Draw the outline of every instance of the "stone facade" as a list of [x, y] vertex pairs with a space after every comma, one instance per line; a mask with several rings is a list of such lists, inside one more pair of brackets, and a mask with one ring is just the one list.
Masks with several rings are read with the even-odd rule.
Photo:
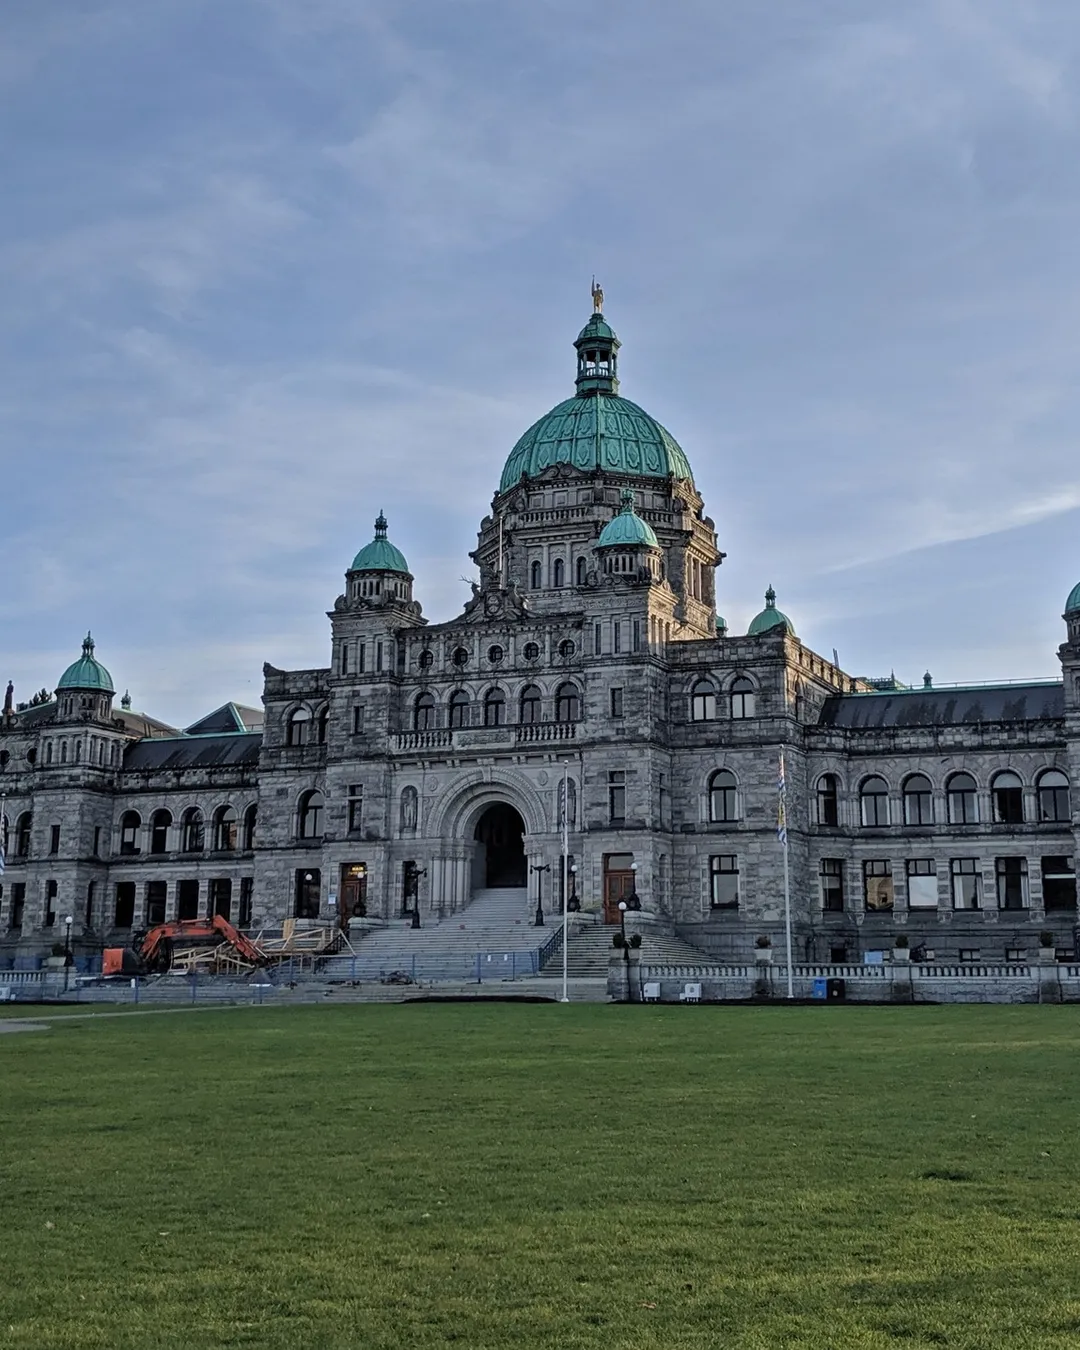
[[593, 421], [577, 416], [573, 441], [530, 428], [526, 471], [496, 492], [473, 553], [480, 579], [461, 616], [429, 625], [382, 518], [330, 611], [329, 665], [301, 672], [264, 667], [263, 714], [228, 706], [183, 732], [113, 704], [111, 686], [6, 711], [0, 723], [0, 782], [8, 831], [0, 910], [0, 962], [34, 957], [63, 934], [68, 915], [79, 951], [124, 939], [130, 927], [218, 910], [256, 929], [293, 917], [339, 921], [343, 914], [393, 919], [416, 910], [422, 923], [455, 914], [486, 886], [528, 886], [528, 907], [559, 911], [564, 799], [572, 891], [584, 909], [613, 922], [618, 899], [636, 897], [652, 924], [678, 930], [716, 960], [747, 961], [760, 934], [783, 941], [785, 853], [777, 837], [778, 765], [785, 764], [790, 892], [797, 960], [852, 961], [902, 935], [940, 960], [991, 962], [1032, 958], [1040, 930], [1051, 929], [1062, 955], [1074, 952], [1077, 806], [1068, 786], [1080, 776], [1080, 605], [1067, 609], [1062, 682], [946, 690], [856, 679], [803, 645], [771, 599], [747, 636], [731, 636], [715, 614], [716, 571], [724, 556], [678, 447], [636, 406], [616, 397], [615, 338], [601, 321], [579, 336], [578, 397], [597, 400]]

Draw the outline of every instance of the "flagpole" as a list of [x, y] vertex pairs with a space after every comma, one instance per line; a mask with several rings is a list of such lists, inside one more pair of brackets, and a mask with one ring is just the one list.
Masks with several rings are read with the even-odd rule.
[[562, 985], [561, 1002], [568, 1003], [568, 920], [569, 916], [568, 893], [568, 830], [569, 808], [568, 779], [568, 761], [564, 761], [562, 804], [562, 894], [563, 916]]
[[786, 777], [783, 750], [779, 758], [778, 802], [778, 835], [783, 848], [785, 928], [786, 945], [787, 999], [794, 999], [792, 960], [792, 929], [790, 883], [789, 846], [786, 813]]

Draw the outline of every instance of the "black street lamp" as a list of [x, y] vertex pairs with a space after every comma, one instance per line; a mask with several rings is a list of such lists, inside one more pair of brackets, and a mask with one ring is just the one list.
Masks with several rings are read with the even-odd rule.
[[71, 948], [71, 934], [73, 919], [71, 915], [67, 915], [64, 920], [65, 928], [65, 961], [64, 992], [67, 992], [69, 987], [69, 976], [70, 968], [73, 963], [73, 956]]
[[408, 875], [408, 889], [413, 901], [411, 915], [411, 929], [421, 929], [421, 924], [419, 905], [419, 888], [420, 878], [427, 874], [427, 869], [419, 869], [413, 864]]
[[569, 912], [576, 912], [580, 910], [580, 901], [577, 895], [576, 886], [577, 865], [573, 864], [570, 868], [571, 892], [567, 903]]
[[542, 900], [542, 888], [543, 874], [550, 871], [550, 865], [546, 864], [532, 865], [532, 871], [537, 874], [538, 888], [537, 907], [533, 926], [540, 927], [544, 926], [544, 914]]
[[640, 911], [641, 907], [641, 902], [636, 889], [636, 882], [638, 867], [637, 862], [631, 863], [632, 883], [631, 893], [627, 900], [625, 908], [634, 911]]
[[625, 918], [629, 906], [627, 901], [623, 900], [618, 902], [620, 925], [621, 945], [623, 958], [626, 995], [624, 1001], [632, 1001], [629, 946], [626, 933]]

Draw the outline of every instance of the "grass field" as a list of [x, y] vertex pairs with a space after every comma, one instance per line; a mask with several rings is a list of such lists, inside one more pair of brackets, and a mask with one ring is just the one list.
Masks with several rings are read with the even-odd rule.
[[0, 1036], [0, 1345], [37, 1350], [83, 1347], [306, 1347], [537, 1347], [669, 1350], [673, 1347], [1062, 1347], [1080, 1345], [1080, 1151], [1077, 1147], [1080, 1010], [1068, 1007], [786, 1008], [452, 1005], [237, 1010], [52, 1021], [48, 1032]]

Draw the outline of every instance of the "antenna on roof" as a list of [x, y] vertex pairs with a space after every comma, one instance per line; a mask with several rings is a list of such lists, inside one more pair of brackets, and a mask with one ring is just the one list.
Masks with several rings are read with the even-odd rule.
[[835, 667], [839, 669], [839, 660], [837, 650], [834, 646], [832, 651], [833, 663]]

